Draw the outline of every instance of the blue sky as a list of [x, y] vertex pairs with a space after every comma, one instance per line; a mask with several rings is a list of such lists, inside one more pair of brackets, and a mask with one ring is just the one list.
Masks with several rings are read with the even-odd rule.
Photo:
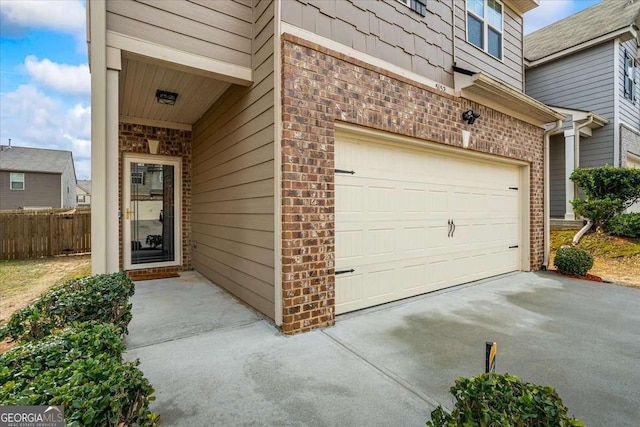
[[[11, 137], [12, 145], [72, 150], [78, 179], [90, 178], [90, 80], [87, 62], [87, 56], [84, 0], [0, 0], [0, 143], [6, 145]], [[541, 0], [541, 6], [525, 15], [525, 34], [561, 19], [598, 2], [600, 0]]]

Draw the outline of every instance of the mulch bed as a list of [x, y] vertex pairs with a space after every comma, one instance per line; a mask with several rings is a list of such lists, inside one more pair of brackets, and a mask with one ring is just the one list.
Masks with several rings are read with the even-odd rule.
[[577, 275], [565, 274], [561, 273], [558, 269], [553, 269], [555, 270], [549, 270], [559, 274], [568, 277], [572, 278], [585, 280], [597, 282], [606, 282], [601, 277], [589, 274], [583, 275]]

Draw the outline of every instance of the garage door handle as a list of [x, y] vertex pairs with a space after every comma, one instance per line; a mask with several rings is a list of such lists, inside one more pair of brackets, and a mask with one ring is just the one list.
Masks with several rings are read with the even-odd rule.
[[354, 269], [350, 269], [348, 270], [340, 270], [335, 272], [335, 275], [338, 275], [348, 273], [352, 273], [356, 271]]
[[449, 219], [448, 222], [448, 238], [451, 237], [452, 229], [452, 220]]
[[456, 229], [456, 226], [453, 220], [451, 221], [453, 228], [451, 233], [451, 237], [453, 237]]

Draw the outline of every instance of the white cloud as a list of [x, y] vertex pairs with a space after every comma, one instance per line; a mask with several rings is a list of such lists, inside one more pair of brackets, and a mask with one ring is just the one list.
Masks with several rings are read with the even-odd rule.
[[524, 21], [524, 32], [527, 34], [573, 14], [576, 9], [576, 0], [541, 0], [539, 6], [531, 11], [525, 14]]
[[87, 64], [73, 65], [61, 64], [53, 62], [48, 59], [39, 60], [34, 55], [30, 55], [25, 58], [25, 67], [30, 76], [37, 82], [44, 86], [61, 92], [75, 95], [82, 94], [90, 94], [91, 86], [89, 68]]
[[0, 140], [3, 145], [7, 144], [8, 138], [12, 138], [12, 145], [19, 146], [68, 150], [73, 152], [76, 169], [77, 178], [86, 178], [90, 176], [90, 142], [91, 132], [90, 115], [91, 111], [87, 100], [86, 104], [81, 103], [68, 107], [62, 102], [49, 96], [33, 85], [20, 85], [15, 91], [1, 94], [0, 105]]
[[34, 29], [47, 29], [84, 37], [86, 14], [84, 4], [81, 0], [0, 0], [0, 12], [1, 22], [7, 32], [12, 33], [17, 33]]

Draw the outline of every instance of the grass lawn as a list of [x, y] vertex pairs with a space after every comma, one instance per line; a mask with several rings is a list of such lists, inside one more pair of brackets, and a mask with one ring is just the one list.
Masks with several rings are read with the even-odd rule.
[[[588, 273], [599, 276], [608, 281], [628, 286], [640, 287], [640, 239], [634, 239], [603, 234], [595, 232], [591, 232], [583, 237], [577, 247], [589, 251], [594, 257], [594, 267]], [[552, 230], [551, 235], [551, 250], [550, 263], [552, 269], [556, 250], [563, 245], [570, 245], [577, 230]]]
[[70, 279], [90, 275], [90, 254], [80, 256], [70, 256], [28, 260], [20, 260], [0, 261], [0, 324], [4, 324], [13, 312], [27, 305], [54, 285]]

